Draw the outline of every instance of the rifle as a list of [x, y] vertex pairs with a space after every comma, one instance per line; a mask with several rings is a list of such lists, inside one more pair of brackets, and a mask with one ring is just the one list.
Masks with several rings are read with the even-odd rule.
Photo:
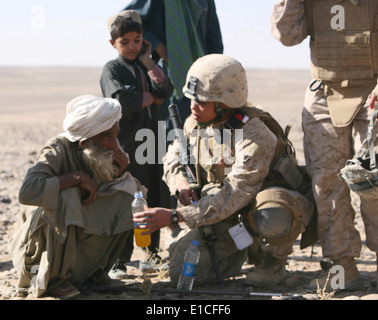
[[210, 254], [213, 265], [218, 282], [221, 286], [223, 283], [223, 279], [221, 276], [218, 265], [216, 259], [214, 248], [214, 242], [219, 239], [217, 239], [213, 231], [213, 229], [211, 225], [206, 225], [199, 227], [200, 232], [202, 236], [205, 240]]
[[[207, 290], [181, 290], [170, 288], [160, 288], [152, 287], [149, 294], [153, 293], [162, 294], [171, 294], [194, 295], [215, 295], [228, 296], [255, 297], [279, 297], [289, 299], [299, 299], [304, 297], [301, 294], [264, 292], [242, 291], [229, 291]], [[141, 286], [136, 287], [133, 285], [119, 284], [121, 285], [99, 286], [93, 286], [83, 285], [78, 288], [83, 292], [87, 291], [98, 292], [126, 292], [147, 293]]]
[[170, 115], [170, 119], [172, 123], [175, 133], [179, 143], [180, 164], [184, 166], [186, 175], [189, 183], [193, 189], [198, 189], [199, 187], [197, 180], [193, 171], [189, 164], [189, 160], [187, 143], [186, 139], [184, 135], [182, 122], [178, 110], [178, 106], [175, 104], [173, 104], [168, 107], [168, 110]]
[[[191, 188], [197, 191], [200, 187], [194, 174], [192, 170], [189, 165], [188, 156], [188, 150], [183, 130], [183, 126], [181, 120], [178, 110], [178, 106], [175, 104], [171, 104], [168, 108], [173, 127], [175, 131], [175, 134], [178, 140], [179, 144], [180, 163], [184, 166], [187, 178]], [[218, 282], [222, 285], [223, 280], [220, 274], [218, 265], [216, 259], [214, 248], [214, 242], [216, 239], [213, 234], [211, 226], [203, 226], [199, 228], [199, 229], [203, 238], [205, 239], [211, 258], [217, 278]]]

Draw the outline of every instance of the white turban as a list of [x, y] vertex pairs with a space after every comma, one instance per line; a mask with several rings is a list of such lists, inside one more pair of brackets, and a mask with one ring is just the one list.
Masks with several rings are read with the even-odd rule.
[[84, 95], [75, 98], [68, 103], [66, 109], [66, 117], [63, 123], [63, 128], [65, 136], [72, 142], [86, 140], [100, 133], [110, 129], [122, 116], [121, 106], [117, 99], [103, 98], [91, 95]]

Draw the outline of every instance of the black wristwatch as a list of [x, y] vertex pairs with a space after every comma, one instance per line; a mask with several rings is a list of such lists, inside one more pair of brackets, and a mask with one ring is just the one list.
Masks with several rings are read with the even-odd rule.
[[177, 224], [179, 223], [179, 217], [176, 209], [172, 209], [171, 212], [171, 220], [172, 224], [176, 225]]

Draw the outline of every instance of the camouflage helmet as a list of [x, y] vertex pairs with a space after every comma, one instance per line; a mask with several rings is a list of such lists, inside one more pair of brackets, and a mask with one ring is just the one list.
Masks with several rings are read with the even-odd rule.
[[[378, 199], [378, 169], [370, 169], [368, 163], [371, 159], [354, 158], [356, 159], [348, 160], [346, 166], [340, 170], [339, 177], [344, 180], [350, 189], [361, 197], [368, 199]], [[378, 156], [376, 156], [374, 161], [378, 161]]]
[[183, 89], [184, 95], [190, 99], [203, 102], [220, 102], [231, 108], [238, 108], [243, 106], [247, 103], [248, 93], [248, 89], [246, 73], [240, 62], [232, 58], [222, 54], [209, 54], [196, 60], [190, 68], [187, 74], [186, 83]]
[[[356, 154], [354, 158], [347, 161], [345, 167], [340, 170], [339, 177], [344, 180], [350, 189], [361, 197], [368, 199], [377, 199], [378, 197], [378, 142], [378, 134], [375, 133], [375, 124], [378, 117], [378, 109], [374, 109], [368, 128], [368, 132], [367, 137], [363, 143], [362, 148]], [[375, 138], [373, 138], [375, 134]]]

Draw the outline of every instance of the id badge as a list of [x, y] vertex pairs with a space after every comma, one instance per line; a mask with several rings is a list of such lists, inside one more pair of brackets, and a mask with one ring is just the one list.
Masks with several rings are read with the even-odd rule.
[[230, 235], [235, 243], [237, 248], [240, 250], [242, 250], [246, 248], [252, 244], [253, 243], [253, 239], [244, 226], [242, 222], [240, 222], [240, 223], [236, 225], [228, 230]]

